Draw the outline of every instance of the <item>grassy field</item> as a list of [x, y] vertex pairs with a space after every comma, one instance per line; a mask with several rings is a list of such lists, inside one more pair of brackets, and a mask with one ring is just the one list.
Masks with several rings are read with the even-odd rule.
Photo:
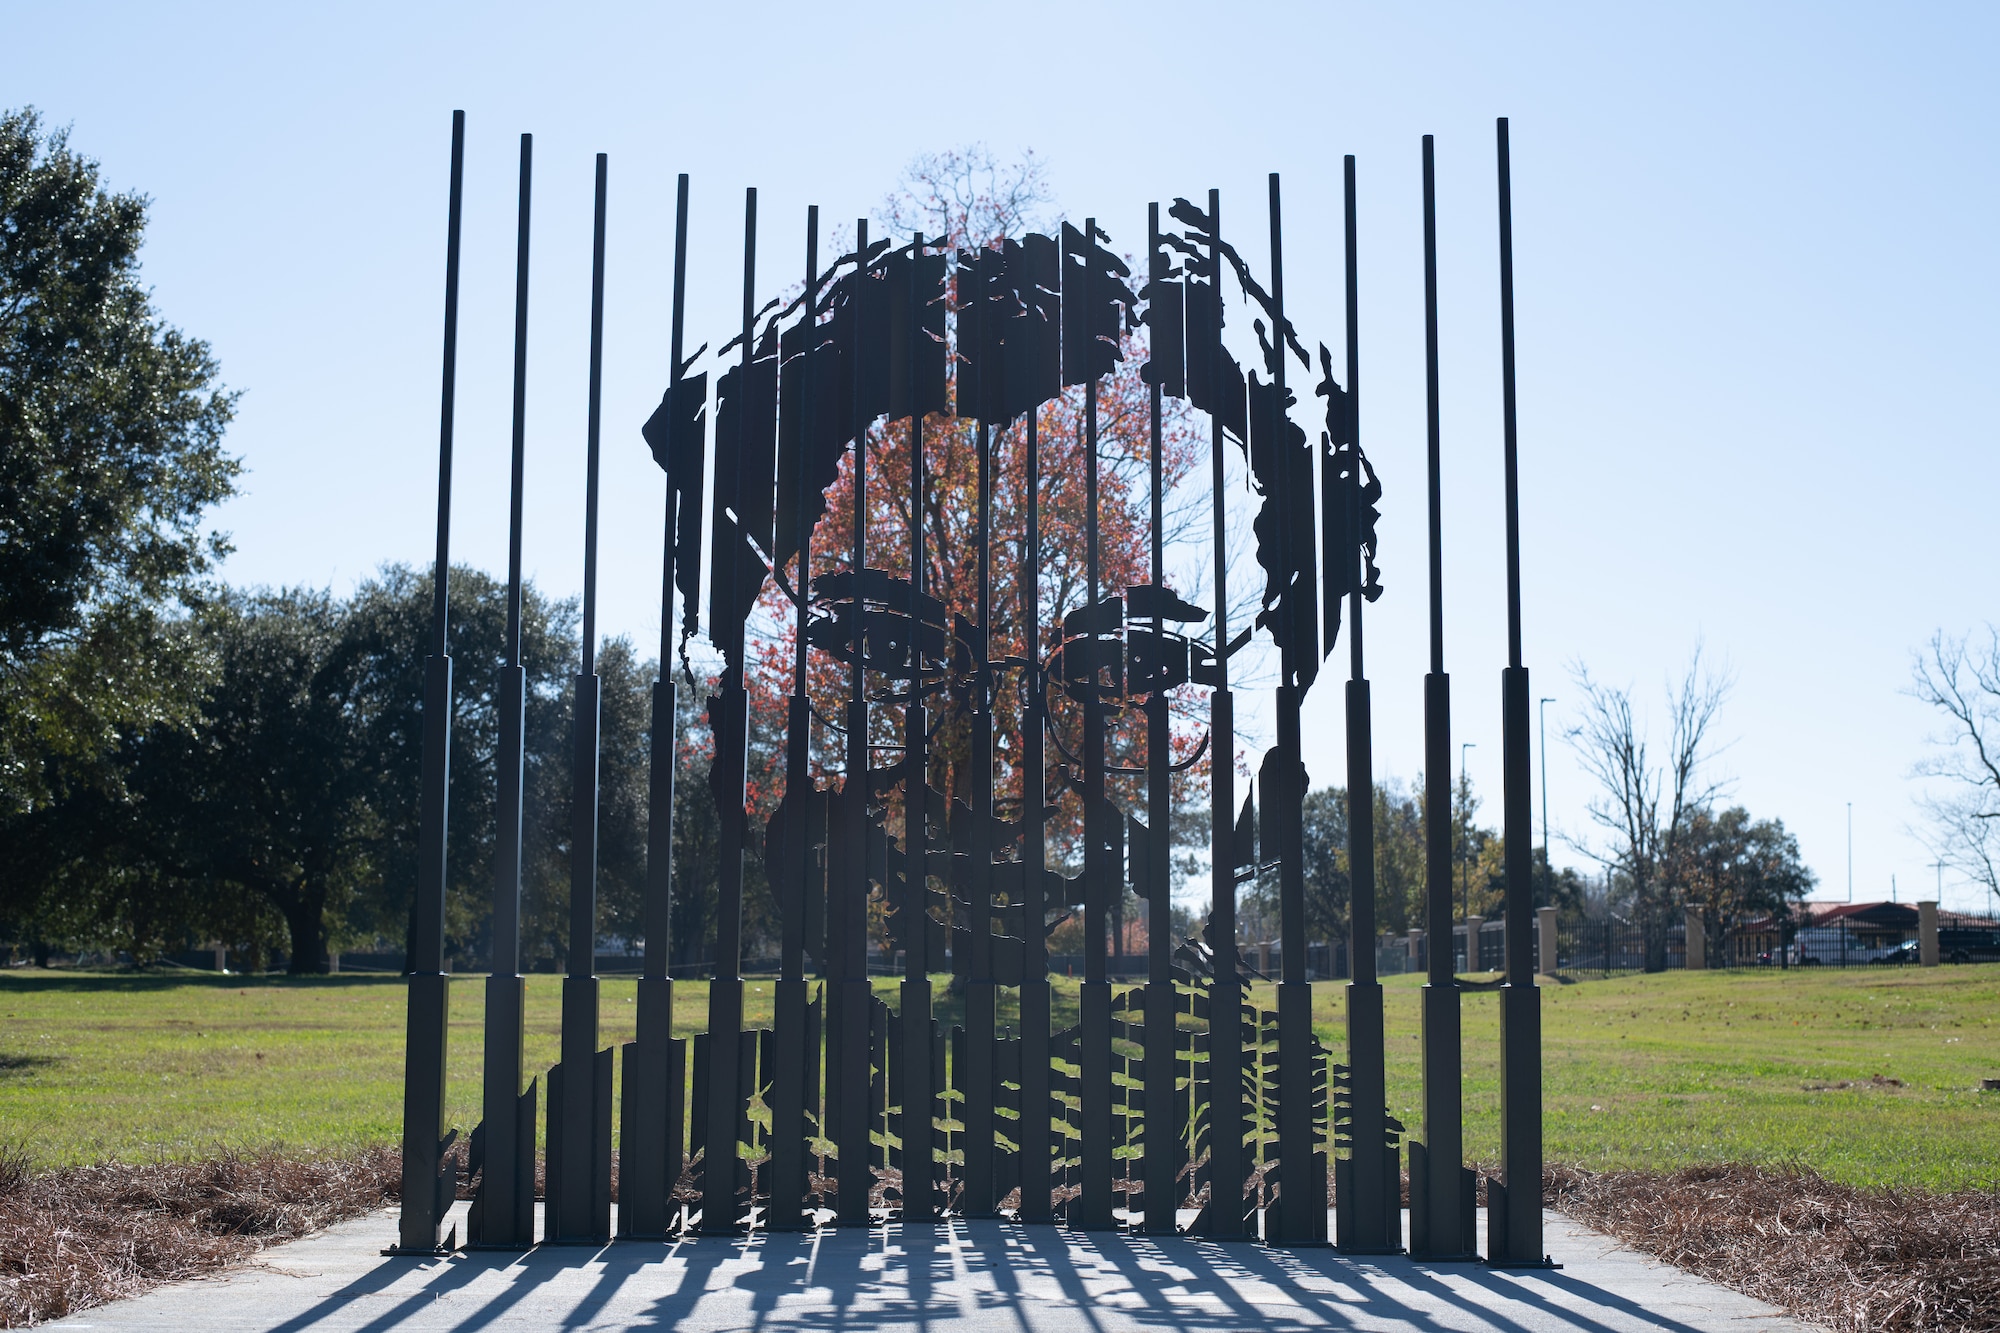
[[[2000, 1075], [2000, 967], [1799, 972], [1677, 973], [1544, 987], [1548, 1157], [1586, 1167], [1672, 1168], [1707, 1161], [1801, 1162], [1847, 1184], [1957, 1187], [2000, 1183], [2000, 1093], [1978, 1093], [1979, 1080]], [[400, 979], [347, 976], [301, 980], [12, 971], [0, 976], [0, 1137], [21, 1144], [42, 1164], [210, 1155], [220, 1149], [344, 1150], [397, 1141], [404, 1015]], [[1465, 1000], [1467, 1151], [1478, 1161], [1497, 1157], [1497, 1006], [1492, 992], [1469, 992]], [[1416, 1131], [1419, 1121], [1416, 977], [1387, 982], [1391, 1109]], [[450, 1114], [461, 1125], [477, 1117], [481, 981], [454, 982]], [[559, 980], [538, 976], [529, 982], [528, 1063], [539, 1069], [557, 1058]], [[603, 982], [603, 1036], [607, 1045], [632, 1039], [634, 982]], [[676, 983], [677, 1031], [686, 1035], [705, 1026], [706, 985]], [[1315, 1016], [1323, 1041], [1340, 1044], [1343, 987], [1316, 986]], [[769, 1022], [770, 983], [750, 983], [749, 1022]], [[1075, 1014], [1075, 984], [1058, 979], [1058, 1024]], [[938, 1016], [956, 1017], [940, 978]], [[894, 982], [877, 984], [893, 1004]]]

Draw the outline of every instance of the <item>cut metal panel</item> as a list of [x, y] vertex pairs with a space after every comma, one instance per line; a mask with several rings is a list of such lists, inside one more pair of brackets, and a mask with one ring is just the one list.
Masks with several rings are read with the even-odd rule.
[[774, 533], [776, 563], [782, 569], [798, 552], [800, 450], [806, 451], [805, 518], [809, 533], [826, 511], [825, 492], [837, 477], [850, 437], [840, 413], [840, 384], [850, 379], [832, 324], [796, 324], [784, 331], [780, 338], [776, 523]]
[[705, 473], [708, 379], [706, 372], [683, 379], [671, 386], [641, 431], [656, 460], [665, 471], [674, 496], [675, 583], [683, 598], [683, 633], [690, 636], [699, 629], [699, 590], [702, 570], [703, 500]]
[[1061, 392], [1060, 337], [1061, 333], [1060, 252], [1054, 238], [1033, 232], [1006, 246], [1007, 282], [1015, 306], [1005, 329], [1006, 417], [1010, 419], [1032, 413]]
[[1215, 284], [1189, 281], [1184, 291], [1188, 398], [1198, 411], [1215, 414], [1223, 428], [1240, 443], [1248, 436], [1246, 385], [1241, 366], [1222, 341], [1223, 309]]
[[946, 322], [947, 300], [945, 253], [931, 253], [928, 246], [913, 259], [909, 246], [892, 253], [886, 261], [888, 296], [888, 416], [892, 419], [907, 417], [914, 411], [926, 415], [948, 412]]
[[1144, 320], [1148, 333], [1148, 359], [1141, 371], [1142, 379], [1147, 384], [1158, 384], [1165, 396], [1187, 398], [1187, 354], [1185, 330], [1185, 297], [1183, 284], [1178, 280], [1154, 279], [1140, 292], [1147, 304]]
[[960, 418], [974, 418], [991, 425], [1004, 425], [1008, 420], [1006, 332], [1018, 309], [1017, 299], [1007, 285], [1008, 256], [1005, 250], [983, 247], [956, 252], [958, 309], [956, 324], [958, 368], [956, 374], [956, 412]]
[[[717, 471], [714, 488], [710, 622], [713, 632], [747, 621], [770, 569], [767, 558], [772, 551], [775, 490], [778, 363], [776, 325], [768, 325], [747, 365], [738, 364], [723, 374], [718, 386], [717, 437]], [[738, 634], [721, 634], [719, 645], [732, 659]]]
[[708, 1034], [700, 1033], [690, 1038], [692, 1071], [688, 1105], [688, 1147], [689, 1169], [687, 1182], [695, 1201], [706, 1201], [706, 1150], [709, 1096], [710, 1042]]
[[1062, 377], [1064, 385], [1078, 385], [1112, 374], [1123, 359], [1121, 338], [1138, 301], [1126, 282], [1131, 271], [1124, 261], [1098, 243], [1103, 233], [1090, 237], [1066, 222], [1062, 227]]

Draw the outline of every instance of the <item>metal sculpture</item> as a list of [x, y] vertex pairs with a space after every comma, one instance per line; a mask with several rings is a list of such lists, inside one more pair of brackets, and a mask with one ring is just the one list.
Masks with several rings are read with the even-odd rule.
[[[1401, 1126], [1386, 1110], [1382, 991], [1374, 972], [1371, 697], [1363, 655], [1363, 608], [1381, 594], [1375, 535], [1381, 485], [1360, 443], [1355, 165], [1344, 160], [1345, 365], [1318, 346], [1318, 438], [1293, 420], [1292, 375], [1315, 366], [1286, 311], [1279, 177], [1269, 177], [1267, 277], [1222, 233], [1220, 195], [1149, 209], [1143, 270], [1136, 276], [1097, 221], [961, 247], [918, 233], [899, 246], [857, 223], [853, 250], [821, 265], [818, 209], [807, 210], [803, 282], [795, 299], [757, 304], [757, 191], [745, 194], [741, 325], [716, 351], [683, 347], [690, 183], [678, 179], [668, 386], [641, 433], [666, 479], [643, 973], [617, 1101], [621, 1238], [987, 1216], [1302, 1245], [1326, 1244], [1330, 1176], [1341, 1249], [1397, 1251]], [[576, 681], [571, 893], [560, 1063], [548, 1072], [546, 1241], [600, 1243], [612, 1236], [613, 1052], [599, 1047], [595, 925], [598, 683], [594, 668], [607, 163], [599, 155], [595, 179], [582, 657]], [[531, 139], [520, 157], [507, 664], [500, 681], [500, 812], [483, 1120], [471, 1137], [474, 1244], [531, 1245], [537, 1084], [522, 1085], [520, 599]], [[444, 625], [463, 117], [454, 126], [434, 654], [427, 674], [423, 861], [412, 953], [401, 1253], [436, 1253], [455, 1175], [443, 1122], [443, 773], [450, 680]], [[1306, 947], [1301, 706], [1342, 626], [1348, 618], [1347, 755], [1353, 923], [1345, 1064], [1313, 1036]], [[706, 709], [716, 748], [708, 785], [719, 819], [715, 954], [705, 1033], [675, 1038], [669, 956], [677, 651], [690, 686], [689, 642], [704, 631], [722, 666]], [[1434, 948], [1424, 1000], [1425, 1136], [1411, 1146], [1413, 1249], [1434, 1259], [1471, 1257], [1471, 1175], [1460, 1163], [1457, 991], [1448, 950]], [[1492, 1263], [1539, 1262], [1539, 1021], [1525, 931], [1509, 931], [1502, 1180], [1492, 1183]], [[1146, 582], [1107, 588], [1100, 556], [1099, 387], [1143, 341], [1148, 420]], [[1424, 139], [1433, 651], [1426, 695], [1432, 936], [1449, 938], [1448, 683], [1442, 669], [1433, 160]], [[1500, 123], [1510, 638], [1507, 703], [1508, 918], [1529, 921], [1525, 699], [1520, 643], [1506, 122]], [[1214, 610], [1193, 605], [1169, 585], [1163, 440], [1169, 411], [1207, 416]], [[760, 831], [748, 810], [747, 626], [772, 587], [793, 636], [781, 796]], [[1044, 604], [1043, 503], [1079, 478], [1043, 476], [1044, 412], [1060, 398], [1074, 405], [1082, 454], [1084, 593], [1080, 606]], [[975, 571], [962, 607], [929, 586], [933, 490], [924, 441], [935, 429], [961, 431], [978, 449], [971, 551], [942, 551]], [[1173, 782], [1198, 771], [1210, 785], [1210, 918], [1200, 939], [1172, 938]], [[757, 835], [782, 923], [771, 1029], [744, 1029], [743, 859]], [[1276, 651], [1275, 736], [1239, 809], [1232, 659], [1261, 631]], [[1283, 934], [1273, 1010], [1253, 1006], [1234, 921], [1241, 885], [1275, 873]], [[1263, 581], [1252, 622], [1230, 634], [1227, 454], [1233, 443], [1258, 506], [1251, 527]], [[903, 571], [870, 565], [870, 451], [898, 439], [908, 461]], [[1085, 957], [1075, 1026], [1056, 1031], [1047, 938], [1081, 909]], [[1128, 885], [1149, 912], [1145, 984], [1119, 988], [1106, 963]], [[851, 547], [815, 557], [814, 535], [844, 466], [852, 489]], [[1081, 872], [1050, 866], [1051, 820], [1070, 796], [1081, 813]], [[1009, 571], [994, 520], [1001, 468], [1020, 478], [1021, 530]], [[1176, 757], [1172, 698], [1207, 688], [1207, 735]], [[933, 783], [938, 727], [962, 724], [966, 774], [947, 792]], [[845, 706], [828, 717], [809, 689], [813, 659], [846, 667]], [[1231, 296], [1248, 304], [1256, 347], [1248, 374], [1224, 334]], [[902, 958], [894, 1008], [868, 982], [875, 942]], [[939, 1025], [932, 977], [948, 969], [965, 1002], [963, 1027]], [[1019, 602], [1018, 652], [1000, 641], [995, 588]], [[1016, 743], [1000, 745], [1002, 696], [1019, 704]], [[1112, 732], [1144, 742], [1141, 764], [1114, 759]], [[1112, 781], [1144, 784], [1144, 801], [1120, 805]]]

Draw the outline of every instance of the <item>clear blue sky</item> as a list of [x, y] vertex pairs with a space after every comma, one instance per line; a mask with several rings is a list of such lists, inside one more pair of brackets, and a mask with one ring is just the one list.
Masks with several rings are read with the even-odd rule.
[[[1424, 658], [1419, 135], [1440, 140], [1448, 634], [1458, 736], [1497, 823], [1504, 641], [1492, 123], [1504, 113], [1514, 128], [1527, 661], [1550, 710], [1549, 788], [1557, 835], [1586, 833], [1584, 780], [1557, 735], [1577, 697], [1566, 664], [1637, 686], [1650, 706], [1698, 638], [1739, 677], [1722, 725], [1736, 798], [1794, 828], [1827, 896], [1846, 893], [1845, 806], [1853, 802], [1855, 896], [1927, 895], [1933, 883], [1908, 774], [1934, 721], [1905, 694], [1910, 654], [1934, 631], [2000, 618], [1993, 592], [2000, 244], [1996, 244], [1996, 10], [1977, 5], [916, 5], [851, 16], [832, 6], [6, 5], [0, 103], [35, 103], [121, 186], [154, 198], [146, 273], [168, 318], [212, 343], [243, 406], [229, 443], [248, 463], [243, 494], [219, 514], [238, 542], [232, 580], [350, 586], [385, 560], [427, 561], [431, 543], [448, 113], [466, 108], [470, 131], [455, 556], [503, 569], [515, 136], [538, 136], [527, 566], [553, 592], [579, 587], [591, 154], [611, 154], [603, 626], [649, 641], [657, 634], [658, 475], [635, 435], [664, 377], [673, 173], [693, 174], [697, 250], [691, 328], [729, 328], [743, 186], [762, 187], [765, 252], [789, 275], [807, 202], [839, 220], [873, 209], [914, 153], [970, 143], [1046, 157], [1061, 206], [1132, 234], [1148, 201], [1219, 187], [1238, 218], [1260, 218], [1263, 172], [1285, 173], [1288, 304], [1337, 344], [1339, 155], [1360, 157], [1364, 439], [1388, 486], [1383, 555], [1390, 591], [1369, 622], [1379, 770], [1410, 779], [1419, 768]], [[1307, 719], [1316, 780], [1338, 781], [1338, 689], [1318, 690]]]

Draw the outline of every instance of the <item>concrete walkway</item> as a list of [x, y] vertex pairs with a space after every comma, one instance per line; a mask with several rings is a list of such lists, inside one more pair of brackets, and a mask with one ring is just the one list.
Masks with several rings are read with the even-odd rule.
[[1253, 1244], [1143, 1239], [987, 1222], [653, 1244], [542, 1248], [525, 1254], [480, 1252], [431, 1261], [383, 1258], [377, 1251], [394, 1237], [394, 1215], [384, 1212], [268, 1252], [255, 1264], [79, 1314], [53, 1328], [282, 1333], [298, 1330], [673, 1329], [697, 1333], [749, 1330], [924, 1330], [928, 1333], [1166, 1333], [1181, 1330], [1351, 1329], [1390, 1333], [1444, 1330], [1489, 1333], [1806, 1330], [1759, 1302], [1656, 1263], [1550, 1213], [1546, 1239], [1561, 1271], [1491, 1272], [1476, 1264], [1427, 1265], [1400, 1258], [1348, 1259], [1326, 1250], [1284, 1253]]

